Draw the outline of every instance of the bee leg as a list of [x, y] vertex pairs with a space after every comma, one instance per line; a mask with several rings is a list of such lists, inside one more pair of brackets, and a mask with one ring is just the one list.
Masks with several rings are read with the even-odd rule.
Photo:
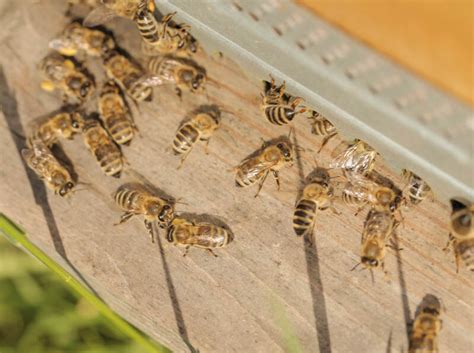
[[205, 140], [206, 144], [205, 145], [205, 154], [208, 155], [209, 153], [209, 145], [210, 139]]
[[454, 236], [453, 238], [452, 234], [449, 234], [449, 238], [446, 245], [445, 246], [442, 250], [443, 252], [448, 253], [450, 252], [454, 241]]
[[206, 249], [209, 253], [215, 257], [218, 257], [218, 255], [217, 255], [212, 251], [214, 250], [207, 248], [209, 249]]
[[278, 171], [273, 171], [273, 175], [275, 179], [277, 185], [277, 189], [280, 190], [280, 184], [279, 175]]
[[177, 168], [178, 170], [181, 169], [182, 166], [185, 160], [189, 154], [191, 150], [189, 150], [181, 157], [180, 162]]
[[144, 220], [144, 224], [150, 236], [152, 243], [155, 243], [154, 234], [153, 229], [152, 222], [150, 222], [146, 220]]
[[[319, 149], [317, 152], [319, 154], [327, 143], [335, 136], [337, 135], [337, 132], [333, 132], [335, 133], [330, 134], [326, 136], [325, 136]], [[314, 135], [315, 130], [314, 125], [313, 128], [312, 132]]]
[[341, 212], [337, 209], [337, 207], [336, 209], [332, 203], [331, 202], [329, 209], [330, 207], [331, 211], [337, 215], [341, 215], [343, 213]]
[[364, 202], [364, 204], [360, 206], [354, 215], [355, 216], [357, 216], [360, 212], [364, 210], [367, 204], [367, 202]]
[[269, 172], [267, 171], [263, 177], [260, 181], [259, 183], [257, 192], [254, 197], [256, 198], [259, 195], [261, 188], [262, 190], [263, 184], [265, 180], [268, 175]]
[[183, 257], [186, 257], [189, 251], [190, 247], [190, 245], [188, 245], [189, 246], [186, 246], [184, 254], [183, 252]]
[[120, 218], [120, 220], [119, 222], [114, 224], [115, 226], [118, 225], [119, 225], [127, 221], [133, 216], [134, 216], [134, 213], [128, 212], [124, 213]]
[[175, 91], [178, 96], [181, 101], [182, 99], [182, 91], [178, 86], [177, 88], [176, 86]]
[[456, 267], [456, 273], [459, 273], [460, 263], [460, 255], [456, 248], [454, 248], [455, 261]]

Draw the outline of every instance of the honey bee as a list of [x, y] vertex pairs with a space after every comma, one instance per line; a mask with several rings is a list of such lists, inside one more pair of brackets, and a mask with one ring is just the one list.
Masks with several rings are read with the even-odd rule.
[[49, 47], [57, 51], [62, 55], [69, 56], [76, 56], [79, 52], [83, 52], [92, 57], [100, 57], [106, 54], [115, 48], [115, 43], [112, 37], [101, 31], [83, 27], [79, 22], [73, 22], [68, 25], [58, 38], [56, 38], [49, 42]]
[[362, 175], [366, 175], [372, 171], [374, 167], [377, 152], [364, 142], [360, 140], [355, 140], [353, 143], [349, 144], [343, 141], [336, 147], [332, 153], [333, 160], [330, 164], [330, 168], [340, 168], [346, 173], [357, 173]]
[[144, 101], [150, 101], [152, 98], [152, 88], [148, 85], [144, 83], [144, 72], [139, 66], [123, 55], [116, 51], [112, 51], [104, 59], [104, 65], [107, 76], [115, 81], [119, 86], [125, 92], [137, 102]]
[[268, 174], [272, 172], [277, 183], [278, 189], [280, 188], [279, 171], [286, 166], [293, 166], [294, 156], [293, 146], [288, 137], [287, 140], [281, 140], [268, 144], [264, 142], [260, 150], [253, 155], [243, 160], [234, 170], [236, 174], [235, 178], [236, 186], [241, 187], [247, 187], [258, 182], [258, 189], [255, 197], [257, 197]]
[[[409, 349], [408, 353], [439, 353], [438, 344], [438, 337], [442, 327], [442, 321], [440, 317], [443, 310], [440, 301], [435, 297], [431, 295], [426, 295], [416, 315], [410, 332]], [[425, 299], [428, 297], [433, 297], [429, 300]]]
[[41, 87], [47, 91], [53, 91], [57, 89], [61, 91], [63, 95], [63, 100], [66, 101], [69, 99], [73, 100], [73, 103], [83, 104], [87, 98], [91, 96], [95, 88], [95, 84], [90, 74], [78, 68], [72, 60], [65, 58], [56, 53], [52, 53], [44, 58], [40, 63], [39, 67], [46, 79], [41, 83]]
[[38, 140], [33, 142], [31, 148], [21, 150], [21, 153], [23, 158], [27, 164], [36, 174], [41, 179], [42, 179], [50, 190], [54, 191], [54, 193], [64, 197], [70, 194], [75, 185], [75, 184], [69, 172], [58, 160], [52, 153], [48, 147], [41, 141]]
[[276, 86], [274, 78], [270, 76], [272, 82], [263, 81], [264, 85], [264, 93], [260, 95], [262, 98], [261, 109], [268, 121], [273, 124], [280, 125], [289, 124], [297, 114], [302, 113], [306, 111], [306, 108], [301, 108], [300, 110], [296, 110], [297, 106], [304, 100], [300, 97], [293, 97], [285, 93], [285, 81], [281, 86]]
[[427, 197], [432, 195], [432, 191], [429, 185], [422, 179], [417, 175], [410, 171], [405, 169], [402, 171], [402, 175], [408, 183], [407, 187], [408, 189], [408, 197], [410, 201], [414, 206], [420, 203]]
[[83, 129], [83, 136], [85, 145], [94, 156], [97, 162], [100, 166], [103, 172], [108, 176], [119, 178], [123, 169], [124, 159], [119, 148], [110, 137], [105, 129], [101, 126], [99, 122], [93, 119], [90, 119], [85, 121]]
[[344, 187], [341, 197], [344, 203], [351, 206], [360, 206], [356, 214], [356, 215], [365, 208], [365, 206], [369, 205], [373, 208], [380, 210], [388, 210], [393, 213], [399, 208], [401, 201], [400, 195], [398, 195], [392, 188], [378, 184], [362, 175], [355, 173], [348, 173], [347, 175], [349, 180]]
[[149, 11], [145, 6], [139, 10], [136, 21], [137, 26], [145, 45], [142, 46], [143, 51], [148, 54], [160, 55], [165, 54], [171, 54], [179, 56], [188, 56], [198, 50], [191, 36], [188, 32], [190, 26], [183, 24], [176, 26], [171, 26], [172, 19], [176, 12], [165, 15], [159, 23], [153, 13]]
[[220, 119], [220, 111], [217, 109], [203, 109], [199, 108], [196, 112], [191, 118], [191, 119], [183, 123], [179, 128], [174, 138], [172, 146], [175, 154], [182, 155], [179, 167], [180, 168], [188, 155], [197, 141], [206, 141], [206, 154], [209, 142], [215, 130], [219, 127]]
[[330, 208], [337, 213], [332, 204], [332, 202], [334, 195], [334, 189], [330, 182], [330, 177], [326, 169], [318, 168], [308, 177], [308, 182], [303, 189], [301, 197], [297, 200], [293, 217], [293, 228], [297, 236], [306, 236], [309, 241], [312, 242], [312, 236], [315, 224], [315, 220], [316, 212], [319, 210], [323, 211]]
[[108, 132], [116, 143], [125, 145], [129, 145], [134, 136], [137, 129], [131, 117], [131, 114], [122, 95], [119, 87], [115, 84], [113, 80], [110, 80], [104, 84], [98, 102], [99, 116]]
[[138, 13], [141, 8], [147, 7], [149, 11], [153, 12], [155, 9], [154, 0], [102, 0], [102, 5], [100, 5], [90, 12], [83, 22], [84, 26], [91, 27], [106, 23], [116, 17], [122, 17], [136, 21]]
[[470, 271], [474, 271], [474, 225], [473, 220], [474, 208], [474, 204], [470, 203], [469, 201], [457, 198], [451, 200], [451, 204], [452, 210], [450, 222], [450, 233], [448, 242], [444, 250], [447, 251], [452, 248], [455, 256], [456, 264], [456, 271], [459, 272], [460, 263], [461, 259]]
[[151, 193], [148, 189], [141, 185], [129, 184], [124, 184], [118, 188], [114, 195], [114, 199], [116, 203], [125, 213], [122, 215], [118, 224], [121, 224], [125, 222], [135, 215], [143, 215], [145, 227], [150, 235], [152, 242], [155, 241], [152, 223], [156, 220], [161, 229], [168, 227], [174, 217], [174, 206], [171, 202]]
[[175, 84], [178, 96], [181, 96], [181, 90], [188, 90], [193, 93], [200, 92], [204, 90], [207, 78], [205, 69], [197, 64], [196, 62], [190, 59], [170, 56], [162, 56], [152, 57], [148, 63], [148, 70], [150, 75], [145, 82], [151, 86], [158, 86], [168, 84]]
[[184, 246], [186, 249], [183, 256], [186, 256], [190, 247], [193, 246], [206, 249], [208, 251], [216, 257], [212, 249], [217, 248], [221, 248], [226, 246], [233, 241], [233, 235], [223, 227], [207, 222], [193, 222], [181, 217], [175, 217], [172, 221], [169, 227], [168, 226], [167, 238], [169, 242], [179, 246]]
[[377, 268], [381, 268], [386, 275], [384, 264], [385, 255], [387, 246], [393, 247], [393, 244], [388, 244], [399, 223], [395, 219], [393, 213], [388, 210], [379, 210], [372, 208], [369, 212], [366, 218], [361, 239], [361, 247], [360, 251], [361, 257], [361, 262], [356, 265], [353, 269], [355, 269], [361, 263], [366, 269], [370, 269], [372, 274], [372, 269]]
[[75, 106], [69, 106], [63, 108], [58, 112], [44, 119], [37, 120], [33, 123], [34, 127], [32, 132], [28, 140], [29, 145], [32, 146], [33, 141], [41, 140], [47, 147], [51, 147], [53, 144], [57, 143], [60, 138], [71, 139], [77, 133], [81, 132], [84, 123], [82, 113], [78, 111]]
[[323, 116], [312, 109], [311, 114], [308, 118], [310, 122], [312, 128], [311, 132], [318, 136], [324, 136], [323, 140], [319, 149], [318, 154], [323, 148], [330, 140], [332, 138], [337, 135], [337, 131], [333, 124]]

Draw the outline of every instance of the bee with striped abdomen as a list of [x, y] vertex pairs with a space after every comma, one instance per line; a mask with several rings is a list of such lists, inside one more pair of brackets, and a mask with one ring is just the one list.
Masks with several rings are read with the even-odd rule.
[[204, 91], [207, 77], [205, 68], [201, 67], [194, 61], [190, 59], [171, 56], [157, 56], [150, 59], [148, 63], [148, 70], [150, 74], [145, 83], [151, 86], [159, 86], [169, 84], [175, 84], [178, 96], [181, 96], [181, 90], [187, 90], [192, 93], [196, 93]]
[[407, 182], [407, 189], [408, 197], [410, 201], [414, 206], [420, 203], [429, 196], [432, 196], [432, 191], [430, 186], [422, 179], [417, 175], [410, 171], [403, 168], [402, 175]]
[[293, 218], [293, 228], [297, 236], [306, 236], [309, 241], [312, 242], [313, 231], [315, 226], [316, 214], [318, 210], [322, 211], [331, 208], [334, 212], [338, 213], [333, 206], [332, 203], [334, 195], [334, 189], [330, 182], [330, 177], [326, 169], [318, 168], [308, 176], [308, 181], [303, 190], [301, 196], [296, 203]]
[[156, 221], [161, 228], [165, 228], [169, 226], [174, 217], [174, 206], [171, 202], [160, 197], [154, 194], [141, 184], [127, 184], [120, 186], [113, 196], [116, 203], [125, 213], [122, 215], [118, 224], [124, 223], [132, 217], [138, 215], [144, 215], [144, 224], [151, 238], [152, 242], [154, 242], [154, 233], [152, 224]]
[[333, 124], [323, 116], [314, 110], [311, 110], [311, 114], [308, 118], [310, 122], [312, 128], [311, 132], [315, 135], [320, 136], [324, 136], [323, 140], [319, 149], [318, 154], [323, 148], [330, 140], [332, 138], [337, 135], [337, 131]]
[[77, 133], [81, 132], [84, 122], [82, 113], [78, 111], [76, 106], [66, 106], [59, 111], [45, 118], [34, 121], [33, 124], [32, 131], [28, 139], [30, 147], [34, 141], [40, 140], [49, 147], [58, 142], [59, 138], [70, 139]]
[[36, 174], [40, 179], [44, 181], [48, 188], [52, 190], [54, 193], [64, 197], [70, 194], [75, 185], [70, 173], [58, 160], [52, 153], [48, 147], [42, 142], [37, 140], [33, 142], [31, 148], [21, 150], [21, 153], [23, 158], [27, 164]]
[[247, 187], [258, 182], [258, 189], [255, 197], [257, 197], [269, 173], [272, 172], [273, 175], [277, 183], [278, 189], [280, 188], [279, 171], [286, 166], [292, 166], [294, 159], [294, 149], [289, 137], [284, 140], [280, 139], [268, 144], [264, 142], [260, 150], [242, 161], [234, 170], [236, 174], [235, 178], [236, 186], [241, 187]]
[[115, 142], [119, 144], [129, 145], [137, 130], [123, 96], [119, 87], [115, 84], [113, 80], [109, 80], [103, 85], [98, 102], [99, 116], [105, 127]]
[[210, 138], [211, 138], [215, 130], [219, 127], [220, 121], [220, 110], [216, 108], [211, 110], [209, 107], [199, 107], [193, 114], [191, 118], [183, 123], [179, 128], [174, 138], [172, 147], [175, 154], [182, 156], [178, 169], [180, 168], [197, 141], [206, 141], [206, 153]]
[[109, 79], [113, 79], [120, 87], [126, 93], [137, 102], [144, 101], [150, 101], [152, 98], [152, 88], [144, 82], [145, 77], [142, 68], [123, 55], [116, 51], [111, 51], [104, 59], [104, 68]]
[[350, 173], [355, 173], [363, 175], [366, 175], [372, 171], [375, 165], [375, 160], [377, 153], [374, 149], [364, 142], [360, 140], [356, 140], [352, 143], [342, 142], [335, 148], [331, 154], [333, 159], [330, 165], [331, 168], [342, 169], [345, 174]]
[[120, 149], [114, 142], [105, 129], [101, 125], [99, 122], [93, 119], [89, 119], [84, 122], [83, 133], [84, 143], [95, 158], [104, 173], [108, 176], [119, 178], [123, 169], [124, 159]]
[[176, 245], [185, 247], [186, 251], [182, 256], [186, 256], [189, 249], [192, 246], [205, 249], [217, 257], [214, 253], [212, 249], [226, 247], [233, 239], [233, 235], [226, 228], [207, 222], [193, 222], [181, 217], [175, 217], [168, 228], [167, 237], [168, 241]]
[[452, 210], [450, 222], [450, 231], [448, 243], [444, 250], [448, 251], [452, 248], [455, 256], [456, 264], [456, 271], [459, 272], [460, 262], [463, 261], [465, 265], [470, 271], [474, 271], [474, 225], [473, 221], [474, 209], [474, 205], [468, 201], [460, 198], [451, 199], [451, 204]]
[[432, 295], [426, 295], [423, 300], [418, 309], [410, 331], [409, 348], [408, 353], [439, 353], [438, 344], [438, 337], [442, 327], [442, 322], [440, 318], [441, 314], [444, 309], [441, 305], [440, 300]]
[[45, 77], [45, 80], [41, 83], [41, 87], [45, 90], [50, 92], [56, 90], [56, 89], [62, 92], [64, 101], [72, 100], [72, 103], [77, 103], [81, 104], [85, 102], [85, 100], [91, 96], [95, 88], [95, 84], [91, 75], [87, 72], [81, 69], [70, 59], [65, 58], [56, 53], [51, 53], [40, 62], [39, 68]]
[[139, 10], [144, 7], [147, 7], [149, 11], [153, 12], [155, 9], [155, 5], [153, 0], [102, 0], [102, 4], [98, 6], [88, 14], [88, 15], [84, 20], [84, 26], [91, 27], [106, 23], [116, 17], [123, 17], [131, 20], [136, 21]]
[[297, 106], [304, 100], [300, 97], [294, 97], [285, 93], [285, 81], [279, 86], [275, 86], [275, 81], [271, 75], [271, 82], [263, 81], [264, 85], [264, 91], [261, 95], [262, 98], [261, 109], [268, 121], [273, 124], [280, 125], [288, 124], [298, 114], [307, 111], [304, 107], [296, 111]]
[[79, 53], [84, 53], [93, 57], [100, 57], [107, 54], [107, 53], [115, 48], [115, 43], [112, 37], [102, 31], [84, 27], [78, 22], [71, 22], [64, 30], [59, 37], [56, 38], [49, 42], [49, 47], [57, 51], [61, 54], [67, 56], [75, 56]]

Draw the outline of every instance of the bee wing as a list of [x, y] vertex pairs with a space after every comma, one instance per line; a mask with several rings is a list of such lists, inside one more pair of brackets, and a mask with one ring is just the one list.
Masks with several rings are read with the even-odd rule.
[[111, 20], [116, 17], [117, 17], [117, 14], [112, 10], [104, 5], [101, 5], [91, 11], [86, 17], [83, 22], [83, 26], [88, 27], [94, 27], [105, 23]]
[[152, 87], [156, 86], [160, 86], [175, 83], [171, 80], [168, 80], [161, 76], [155, 75], [148, 75], [142, 80], [141, 81], [142, 84], [146, 86]]
[[72, 48], [74, 47], [73, 43], [69, 40], [65, 38], [60, 37], [52, 40], [48, 43], [49, 48], [57, 51], [64, 55], [68, 56], [72, 56], [76, 54], [77, 50]]
[[347, 141], [343, 141], [332, 151], [331, 156], [333, 159], [330, 164], [330, 168], [346, 168], [346, 166], [352, 159], [355, 152], [357, 148], [357, 145], [351, 145], [346, 142]]
[[21, 154], [23, 158], [27, 163], [29, 166], [30, 164], [29, 162], [34, 155], [35, 154], [33, 150], [28, 148], [26, 148], [21, 150]]
[[244, 170], [247, 177], [250, 178], [260, 175], [267, 171], [275, 165], [277, 164], [277, 161], [274, 161], [270, 162], [257, 157], [253, 157], [255, 158], [250, 158], [243, 161], [239, 166], [240, 168]]

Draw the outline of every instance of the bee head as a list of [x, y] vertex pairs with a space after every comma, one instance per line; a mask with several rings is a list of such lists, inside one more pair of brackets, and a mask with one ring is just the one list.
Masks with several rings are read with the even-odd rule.
[[286, 142], [279, 142], [276, 146], [281, 152], [284, 157], [285, 161], [293, 161], [293, 152], [291, 146]]
[[161, 209], [158, 215], [158, 219], [160, 223], [165, 224], [169, 224], [174, 217], [174, 210], [172, 206], [170, 205], [164, 205]]
[[194, 91], [197, 90], [202, 87], [203, 84], [205, 79], [205, 75], [203, 73], [199, 73], [194, 76], [194, 77], [191, 84]]
[[83, 120], [81, 113], [77, 112], [75, 112], [71, 114], [71, 125], [74, 131], [80, 132], [82, 129], [84, 121]]
[[396, 208], [396, 205], [392, 202], [395, 200], [395, 196], [393, 191], [387, 188], [382, 188], [377, 191], [375, 195], [377, 200], [381, 205], [385, 206], [389, 206], [391, 210], [395, 207], [395, 209], [393, 209], [393, 212]]
[[370, 269], [373, 268], [377, 268], [380, 264], [380, 262], [375, 258], [370, 257], [366, 256], [362, 256], [361, 258], [361, 262], [365, 267]]
[[90, 92], [92, 88], [92, 86], [91, 82], [87, 80], [81, 85], [80, 90], [80, 96], [83, 98], [87, 97]]
[[167, 239], [169, 243], [170, 241], [170, 243], [174, 241], [174, 227], [175, 226], [171, 225], [168, 227], [167, 234]]
[[62, 197], [66, 196], [73, 188], [74, 187], [74, 183], [70, 181], [68, 182], [67, 182], [63, 185], [62, 186], [59, 190], [58, 194]]
[[454, 232], [459, 235], [466, 235], [470, 234], [473, 230], [472, 219], [472, 209], [470, 209], [466, 202], [459, 200], [453, 199], [451, 200], [452, 212], [451, 223], [451, 227]]

